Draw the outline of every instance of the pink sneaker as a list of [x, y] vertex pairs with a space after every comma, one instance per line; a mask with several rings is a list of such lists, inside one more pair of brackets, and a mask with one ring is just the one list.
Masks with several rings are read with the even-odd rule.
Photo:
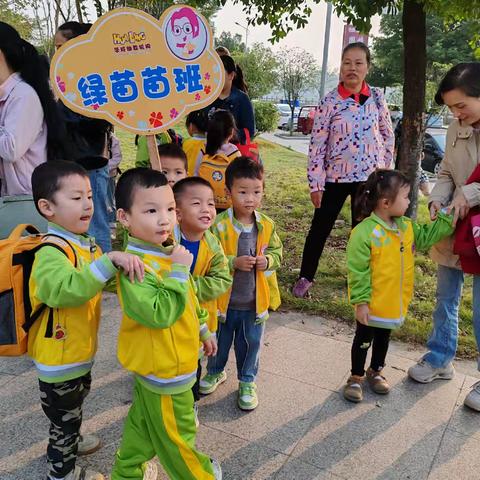
[[292, 290], [293, 295], [298, 298], [305, 298], [313, 282], [310, 281], [303, 277], [302, 277], [297, 280], [297, 281]]

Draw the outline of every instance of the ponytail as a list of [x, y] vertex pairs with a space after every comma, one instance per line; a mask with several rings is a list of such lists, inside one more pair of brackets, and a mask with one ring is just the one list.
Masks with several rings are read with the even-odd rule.
[[233, 86], [247, 94], [248, 94], [248, 87], [244, 79], [244, 77], [243, 72], [241, 68], [237, 63], [236, 66], [236, 73], [235, 77], [233, 81]]
[[206, 142], [206, 154], [214, 156], [221, 147], [229, 138], [233, 133], [235, 129], [235, 121], [233, 116], [229, 111], [220, 109], [218, 110], [213, 110], [209, 113], [209, 117]]
[[50, 160], [58, 159], [63, 156], [64, 148], [64, 135], [65, 131], [58, 107], [49, 83], [49, 61], [44, 55], [40, 55], [33, 45], [21, 38], [17, 31], [5, 22], [0, 22], [0, 48], [8, 65], [13, 71], [18, 73], [22, 79], [33, 88], [38, 96], [42, 107], [47, 130], [47, 158]]
[[381, 199], [387, 199], [393, 202], [397, 196], [400, 188], [409, 185], [408, 179], [404, 174], [397, 170], [379, 169], [370, 174], [370, 175], [365, 183], [359, 187], [356, 197], [354, 209], [356, 219], [360, 221], [368, 217], [375, 209]]

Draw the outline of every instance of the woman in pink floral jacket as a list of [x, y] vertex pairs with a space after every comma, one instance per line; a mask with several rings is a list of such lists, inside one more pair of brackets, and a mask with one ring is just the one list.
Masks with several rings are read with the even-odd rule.
[[365, 81], [370, 65], [370, 52], [367, 46], [359, 41], [346, 46], [342, 54], [341, 81], [337, 88], [326, 95], [318, 107], [314, 122], [309, 152], [308, 177], [311, 198], [315, 211], [310, 230], [307, 236], [304, 248], [300, 276], [293, 289], [294, 296], [304, 297], [312, 284], [325, 243], [342, 208], [347, 197], [351, 196], [352, 212], [352, 226], [356, 224], [354, 210], [356, 192], [360, 186], [376, 168], [393, 168], [394, 133], [387, 105], [381, 90], [368, 85]]

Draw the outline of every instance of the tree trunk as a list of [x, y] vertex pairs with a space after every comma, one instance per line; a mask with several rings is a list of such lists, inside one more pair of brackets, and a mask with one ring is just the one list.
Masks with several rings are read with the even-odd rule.
[[77, 13], [78, 21], [81, 23], [83, 23], [83, 19], [82, 10], [81, 0], [75, 0], [75, 4]]
[[407, 214], [415, 219], [417, 211], [418, 189], [419, 182], [418, 171], [424, 141], [423, 120], [423, 114], [425, 107], [426, 73], [426, 15], [421, 4], [413, 0], [405, 0], [403, 6], [402, 22], [403, 28], [404, 60], [403, 108], [402, 135], [400, 149], [400, 170], [406, 174], [410, 181], [412, 186], [410, 197], [411, 203]]

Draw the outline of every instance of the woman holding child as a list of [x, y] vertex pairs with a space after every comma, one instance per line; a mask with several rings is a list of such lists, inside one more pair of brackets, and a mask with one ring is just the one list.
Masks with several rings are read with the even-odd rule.
[[343, 52], [340, 74], [341, 81], [337, 88], [326, 95], [318, 107], [312, 132], [309, 154], [308, 178], [311, 200], [316, 210], [305, 243], [300, 274], [292, 292], [296, 297], [305, 298], [312, 284], [325, 243], [342, 208], [347, 197], [351, 197], [353, 227], [356, 223], [353, 207], [359, 186], [366, 181], [369, 175], [377, 168], [390, 168], [393, 161], [394, 135], [387, 105], [381, 90], [370, 86], [365, 82], [370, 66], [370, 51], [365, 44], [358, 42], [346, 46]]
[[[444, 207], [452, 207], [456, 218], [464, 218], [470, 209], [480, 205], [480, 184], [475, 182], [466, 185], [467, 180], [480, 162], [480, 62], [459, 63], [448, 72], [440, 84], [435, 99], [439, 105], [448, 105], [455, 118], [448, 128], [445, 154], [437, 180], [429, 198], [429, 206], [432, 219], [436, 218], [439, 211]], [[408, 371], [409, 377], [421, 383], [429, 383], [436, 379], [451, 379], [455, 375], [452, 363], [456, 353], [458, 334], [458, 313], [464, 279], [458, 255], [454, 254], [454, 237], [450, 236], [433, 247], [430, 257], [438, 264], [437, 277], [436, 305], [433, 315], [433, 329], [427, 344], [428, 351], [420, 361]], [[480, 346], [480, 275], [473, 275], [473, 327], [477, 343]], [[480, 382], [477, 382], [465, 399], [465, 405], [480, 412]]]

